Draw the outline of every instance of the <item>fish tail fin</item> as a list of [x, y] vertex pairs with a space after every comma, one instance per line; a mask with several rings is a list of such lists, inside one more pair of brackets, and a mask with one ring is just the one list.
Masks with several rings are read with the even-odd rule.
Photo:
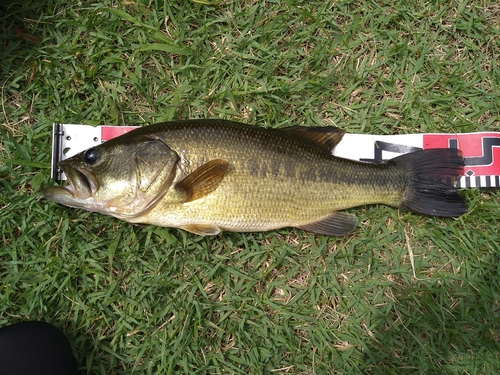
[[467, 211], [467, 204], [464, 197], [460, 194], [456, 187], [456, 183], [463, 174], [464, 162], [461, 151], [457, 149], [438, 148], [434, 149], [422, 150], [400, 156], [391, 160], [405, 170], [409, 178], [407, 186], [403, 194], [400, 207], [407, 210], [432, 216], [455, 217], [462, 215]]

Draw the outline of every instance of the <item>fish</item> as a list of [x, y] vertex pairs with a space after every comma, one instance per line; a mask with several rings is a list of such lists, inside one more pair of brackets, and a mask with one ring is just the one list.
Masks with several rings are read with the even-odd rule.
[[456, 187], [457, 179], [463, 174], [464, 161], [460, 150], [452, 148], [420, 150], [380, 163], [369, 163], [340, 158], [332, 155], [332, 150], [342, 139], [345, 131], [333, 126], [316, 127], [296, 126], [284, 128], [269, 128], [226, 120], [201, 119], [173, 121], [144, 126], [84, 151], [59, 163], [68, 180], [67, 185], [47, 187], [44, 191], [44, 197], [60, 204], [112, 216], [125, 221], [180, 229], [199, 235], [218, 235], [221, 231], [244, 232], [261, 232], [290, 227], [330, 236], [346, 235], [356, 229], [358, 222], [357, 216], [344, 210], [352, 207], [376, 204], [382, 204], [430, 216], [457, 217], [467, 212], [467, 203]]

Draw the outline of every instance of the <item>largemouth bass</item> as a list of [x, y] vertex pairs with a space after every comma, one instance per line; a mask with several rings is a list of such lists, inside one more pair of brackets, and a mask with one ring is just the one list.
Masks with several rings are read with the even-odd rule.
[[355, 229], [358, 220], [355, 215], [340, 211], [351, 207], [379, 203], [428, 215], [452, 217], [466, 213], [467, 204], [455, 187], [456, 180], [462, 175], [464, 163], [460, 151], [456, 149], [440, 149], [424, 150], [400, 156], [387, 162], [377, 164], [357, 162], [332, 156], [331, 151], [343, 136], [343, 131], [333, 127], [298, 127], [274, 129], [221, 120], [187, 120], [161, 123], [140, 128], [92, 148], [63, 161], [59, 165], [68, 177], [69, 185], [49, 187], [43, 192], [46, 197], [64, 205], [110, 215], [134, 223], [145, 223], [178, 228], [201, 235], [214, 235], [222, 231], [266, 231], [286, 227], [294, 227], [321, 234], [332, 235], [344, 235]]

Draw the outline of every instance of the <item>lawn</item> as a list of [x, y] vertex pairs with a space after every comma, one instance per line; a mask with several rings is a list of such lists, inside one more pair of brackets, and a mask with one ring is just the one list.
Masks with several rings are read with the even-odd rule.
[[144, 125], [173, 119], [224, 118], [271, 127], [334, 125], [353, 133], [392, 134], [439, 132], [498, 131], [500, 127], [500, 6], [493, 0], [430, 2], [422, 0], [266, 1], [53, 1], [8, 0], [0, 5], [0, 326], [26, 320], [47, 320], [63, 330], [70, 340], [83, 374], [494, 374], [500, 367], [500, 190], [464, 189], [470, 212], [457, 219], [430, 218], [379, 205], [349, 209], [361, 219], [355, 232], [345, 237], [329, 237], [292, 229], [266, 233], [223, 233], [214, 237], [200, 237], [180, 230], [129, 224], [112, 218], [58, 205], [43, 198], [40, 190], [54, 183], [50, 180], [51, 133], [52, 122], [121, 125]]

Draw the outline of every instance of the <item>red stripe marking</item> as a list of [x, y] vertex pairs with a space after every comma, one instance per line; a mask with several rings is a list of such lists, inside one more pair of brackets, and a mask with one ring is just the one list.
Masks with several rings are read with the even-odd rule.
[[101, 141], [103, 142], [107, 141], [111, 139], [127, 133], [132, 130], [133, 130], [139, 127], [136, 126], [102, 126], [101, 131]]

